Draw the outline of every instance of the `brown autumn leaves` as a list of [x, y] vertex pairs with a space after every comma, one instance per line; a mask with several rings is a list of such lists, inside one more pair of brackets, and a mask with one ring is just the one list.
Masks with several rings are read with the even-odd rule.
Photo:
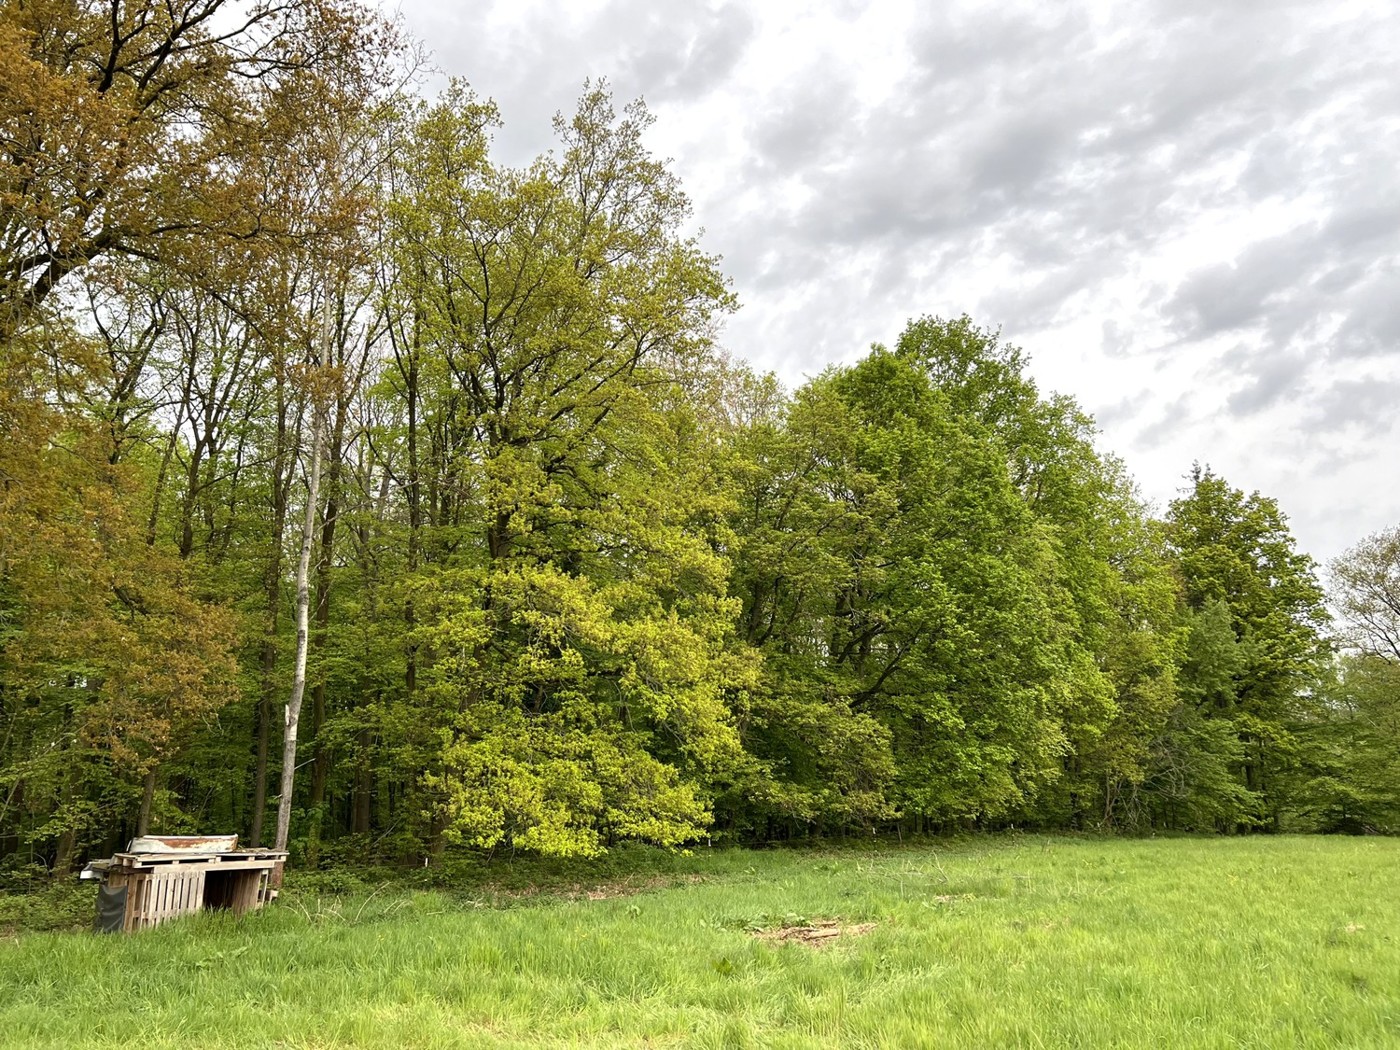
[[[104, 330], [102, 303], [121, 298], [134, 265], [147, 281], [197, 290], [192, 296], [147, 296], [150, 328], [215, 326], [220, 305], [284, 352], [276, 370], [292, 398], [317, 398], [334, 382], [313, 365], [314, 311], [307, 308], [329, 269], [352, 262], [373, 191], [374, 131], [368, 117], [410, 65], [394, 28], [362, 7], [339, 0], [273, 0], [249, 4], [220, 0], [0, 0], [0, 635], [10, 699], [30, 709], [7, 721], [8, 733], [59, 720], [65, 746], [34, 751], [0, 801], [0, 818], [29, 791], [53, 795], [61, 869], [82, 813], [64, 803], [76, 785], [105, 769], [144, 783], [141, 824], [149, 818], [157, 766], [167, 749], [221, 706], [236, 688], [235, 612], [191, 596], [181, 555], [156, 544], [149, 478], [139, 484], [128, 451], [143, 422], [133, 415], [143, 333]], [[69, 294], [85, 301], [92, 324], [78, 324], [57, 302]], [[169, 447], [160, 461], [155, 502], [174, 464]], [[219, 289], [244, 288], [243, 301], [218, 303]], [[65, 700], [75, 687], [89, 694], [84, 705]], [[231, 271], [256, 277], [234, 283], [220, 278]], [[202, 402], [218, 408], [218, 390]]]

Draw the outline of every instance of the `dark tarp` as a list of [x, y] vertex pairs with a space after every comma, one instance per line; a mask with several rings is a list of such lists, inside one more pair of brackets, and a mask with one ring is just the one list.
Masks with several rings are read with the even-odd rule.
[[128, 891], [128, 886], [109, 886], [104, 883], [99, 885], [97, 894], [95, 932], [116, 933], [122, 931], [124, 922]]

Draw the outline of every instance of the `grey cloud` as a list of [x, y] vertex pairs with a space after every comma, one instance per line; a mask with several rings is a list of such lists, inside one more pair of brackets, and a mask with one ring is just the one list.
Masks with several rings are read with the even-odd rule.
[[1057, 271], [1047, 271], [1025, 286], [1015, 289], [1000, 289], [984, 299], [979, 305], [979, 315], [993, 316], [1006, 325], [1019, 330], [1032, 330], [1047, 326], [1054, 321], [1061, 309], [1083, 286], [1083, 274], [1078, 268], [1068, 267]]
[[969, 159], [968, 169], [971, 183], [1011, 199], [1016, 199], [1054, 174], [1073, 145], [1072, 129], [1057, 124], [1052, 113], [1032, 111], [1009, 119], [998, 128], [997, 134], [982, 142]]
[[849, 133], [848, 123], [854, 111], [852, 87], [844, 78], [821, 66], [816, 66], [790, 86], [778, 104], [755, 119], [750, 139], [754, 147], [752, 174], [759, 175], [765, 167], [784, 173], [792, 173], [837, 152], [841, 139]]
[[1400, 405], [1400, 379], [1360, 378], [1340, 380], [1324, 391], [1306, 401], [1309, 421], [1314, 429], [1325, 434], [1348, 435], [1342, 440], [1355, 447], [1357, 436], [1372, 436], [1388, 432], [1394, 426], [1396, 405]]
[[1138, 432], [1134, 440], [1135, 445], [1145, 450], [1151, 450], [1169, 442], [1178, 433], [1188, 428], [1193, 421], [1193, 411], [1196, 406], [1196, 399], [1189, 395], [1184, 395], [1162, 409], [1155, 420], [1149, 423]]
[[1341, 359], [1371, 357], [1379, 355], [1400, 356], [1400, 263], [1393, 257], [1386, 265], [1378, 267], [1368, 278], [1350, 304], [1351, 308], [1337, 335], [1335, 349]]
[[1146, 390], [1141, 390], [1136, 393], [1111, 404], [1100, 408], [1094, 415], [1098, 426], [1106, 428], [1128, 423], [1140, 416], [1143, 410], [1149, 406], [1150, 393]]
[[[636, 85], [649, 99], [694, 101], [712, 90], [730, 74], [750, 42], [754, 27], [752, 17], [740, 7], [730, 4], [711, 11], [697, 5], [686, 9], [691, 17], [676, 17], [675, 10], [644, 4], [643, 23], [648, 29], [645, 46], [623, 60], [617, 78], [619, 84]], [[626, 36], [637, 32], [635, 5], [619, 5], [627, 24]]]
[[1299, 355], [1288, 355], [1279, 357], [1267, 358], [1256, 363], [1247, 385], [1233, 393], [1228, 400], [1228, 406], [1231, 412], [1237, 415], [1251, 415], [1270, 407], [1288, 394], [1296, 390], [1308, 364], [1307, 360]]
[[[1247, 122], [1204, 127], [1199, 142], [1181, 143], [1180, 127], [1201, 121], [1205, 111], [1227, 114], [1250, 74], [1239, 62], [1204, 61], [1199, 71], [1188, 58], [1147, 64], [1131, 48], [1090, 57], [1086, 28], [1073, 18], [1041, 27], [1010, 16], [985, 15], [980, 21], [953, 25], [943, 15], [929, 20], [911, 45], [919, 65], [897, 96], [902, 102], [869, 114], [830, 147], [847, 162], [816, 161], [807, 179], [815, 200], [794, 224], [810, 241], [846, 244], [900, 242], [989, 231], [1012, 250], [1022, 247], [1024, 229], [1049, 226], [1057, 243], [1087, 251], [1104, 238], [1140, 238], [1161, 227], [1172, 172], [1160, 168], [1192, 164], [1230, 147], [1251, 131]], [[1175, 141], [1175, 158], [1150, 158], [1153, 147]], [[1265, 100], [1256, 98], [1250, 112], [1264, 111]]]
[[1123, 356], [1133, 348], [1133, 340], [1131, 332], [1127, 331], [1118, 321], [1112, 318], [1103, 320], [1101, 327], [1102, 334], [1101, 349], [1105, 356], [1112, 358]]
[[1288, 129], [1275, 127], [1258, 136], [1250, 146], [1248, 163], [1237, 180], [1237, 189], [1249, 198], [1263, 200], [1296, 187], [1301, 172], [1310, 167], [1314, 159], [1310, 147], [1290, 134]]
[[[1307, 358], [1333, 367], [1317, 369], [1310, 383], [1324, 390], [1347, 360], [1392, 354], [1400, 349], [1400, 298], [1394, 293], [1400, 273], [1400, 208], [1391, 199], [1339, 189], [1333, 210], [1319, 222], [1251, 244], [1231, 263], [1211, 264], [1187, 276], [1167, 301], [1163, 310], [1182, 339], [1206, 339], [1225, 332], [1255, 332], [1255, 349], [1228, 357], [1222, 374], [1246, 375], [1251, 382], [1230, 400], [1230, 409], [1245, 414], [1256, 412], [1290, 391], [1301, 394], [1303, 389], [1282, 382], [1276, 368], [1280, 358]], [[1345, 171], [1330, 176], [1342, 187], [1353, 187]]]
[[609, 80], [621, 100], [644, 96], [651, 102], [692, 103], [722, 83], [742, 57], [753, 35], [753, 18], [743, 5], [735, 3], [660, 6], [648, 0], [612, 0], [591, 13], [545, 5], [502, 28], [495, 23], [510, 6], [500, 0], [474, 10], [470, 30], [453, 15], [424, 9], [430, 20], [425, 33], [437, 64], [450, 75], [465, 76], [483, 94], [495, 99], [503, 108], [504, 126], [496, 137], [500, 153], [510, 163], [523, 163], [551, 145], [550, 120], [555, 112], [570, 109], [586, 78]]
[[1312, 230], [1267, 239], [1252, 245], [1233, 263], [1212, 265], [1198, 270], [1183, 281], [1165, 308], [1179, 334], [1192, 338], [1201, 338], [1258, 324], [1274, 302], [1275, 298], [1293, 287], [1297, 277], [1308, 272], [1315, 264], [1317, 241]]
[[[1172, 354], [1195, 353], [1196, 343], [1233, 333], [1243, 349], [1216, 366], [1202, 359], [1201, 382], [1235, 389], [1223, 406], [1233, 416], [1256, 416], [1329, 379], [1309, 365], [1329, 353], [1324, 339], [1339, 315], [1348, 315], [1336, 345], [1354, 354], [1377, 353], [1400, 327], [1400, 308], [1358, 295], [1379, 262], [1393, 254], [1400, 210], [1371, 196], [1400, 158], [1396, 142], [1365, 134], [1368, 113], [1334, 109], [1336, 98], [1376, 96], [1377, 64], [1358, 57], [1357, 41], [1376, 27], [1311, 24], [1311, 7], [1204, 5], [1164, 24], [1121, 24], [1122, 35], [1109, 47], [1076, 15], [1039, 21], [991, 10], [958, 21], [939, 7], [910, 38], [913, 70], [885, 106], [862, 113], [831, 108], [819, 85], [800, 85], [749, 126], [754, 155], [801, 181], [804, 204], [759, 199], [726, 218], [740, 245], [759, 242], [773, 264], [762, 276], [764, 294], [843, 274], [877, 275], [866, 285], [839, 278], [841, 290], [935, 309], [941, 274], [955, 276], [962, 261], [1003, 256], [1020, 275], [976, 302], [980, 319], [1024, 331], [1051, 324], [1076, 294], [1115, 275], [1127, 255], [1156, 247], [1208, 208], [1239, 209], [1277, 195], [1310, 192], [1330, 207], [1325, 219], [1234, 246], [1184, 276], [1160, 301]], [[1147, 446], [1168, 439], [1180, 413], [1144, 427], [1139, 439]], [[1299, 131], [1311, 120], [1346, 145], [1343, 152]], [[817, 296], [839, 331], [847, 299]], [[1130, 332], [1113, 349], [1125, 356], [1149, 350]]]
[[1355, 249], [1373, 246], [1378, 242], [1387, 242], [1380, 246], [1395, 249], [1395, 237], [1400, 231], [1400, 201], [1392, 200], [1376, 201], [1368, 195], [1355, 202], [1348, 202], [1334, 210], [1325, 224], [1324, 233], [1327, 240], [1342, 247]]
[[970, 13], [949, 5], [932, 4], [922, 13], [920, 22], [910, 34], [908, 47], [916, 69], [910, 87], [945, 91], [950, 87], [965, 87], [970, 97], [976, 88], [987, 88], [986, 74], [996, 73], [991, 89], [1014, 91], [1019, 85], [1035, 79], [1036, 70], [1056, 54], [1082, 56], [1091, 46], [1085, 14], [1068, 7], [1051, 5], [1018, 11], [996, 7]]

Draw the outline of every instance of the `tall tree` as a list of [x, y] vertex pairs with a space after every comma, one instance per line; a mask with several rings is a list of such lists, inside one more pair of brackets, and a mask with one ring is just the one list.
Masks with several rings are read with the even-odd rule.
[[0, 189], [0, 339], [7, 338], [46, 301], [66, 275], [101, 256], [113, 253], [173, 259], [192, 251], [202, 255], [210, 239], [246, 240], [277, 226], [277, 213], [260, 208], [264, 197], [246, 158], [278, 135], [266, 104], [290, 82], [315, 80], [323, 70], [370, 70], [384, 54], [385, 30], [366, 11], [330, 0], [269, 0], [245, 5], [226, 0], [44, 0], [37, 2], [6, 1], [0, 9], [0, 135], [5, 145]]
[[495, 112], [461, 91], [418, 113], [397, 174], [398, 269], [412, 314], [395, 368], [414, 393], [411, 439], [429, 436], [423, 510], [430, 523], [421, 558], [437, 593], [417, 636], [431, 658], [429, 695], [452, 732], [432, 781], [449, 836], [484, 845], [505, 841], [554, 853], [593, 852], [611, 838], [635, 836], [670, 843], [696, 835], [705, 823], [707, 785], [740, 755], [724, 697], [745, 680], [726, 650], [725, 566], [702, 529], [704, 484], [681, 489], [687, 478], [703, 478], [704, 460], [687, 462], [683, 452], [703, 448], [675, 395], [676, 375], [708, 353], [711, 320], [730, 304], [714, 262], [679, 231], [689, 208], [675, 178], [641, 143], [649, 117], [639, 103], [617, 115], [603, 87], [589, 87], [572, 117], [555, 121], [563, 149], [517, 172], [488, 162], [485, 136]]
[[1330, 621], [1311, 558], [1297, 551], [1286, 520], [1275, 501], [1256, 493], [1246, 495], [1206, 468], [1194, 468], [1186, 494], [1171, 503], [1168, 514], [1169, 537], [1179, 563], [1187, 606], [1200, 615], [1218, 604], [1228, 611], [1231, 629], [1239, 648], [1237, 670], [1221, 670], [1230, 681], [1231, 695], [1220, 692], [1211, 717], [1229, 721], [1243, 749], [1236, 770], [1243, 787], [1254, 801], [1245, 821], [1259, 821], [1276, 828], [1286, 793], [1286, 776], [1297, 759], [1295, 730], [1303, 711], [1303, 700], [1316, 688], [1328, 646], [1323, 633]]
[[1392, 527], [1369, 536], [1332, 561], [1329, 567], [1333, 596], [1343, 621], [1343, 638], [1348, 645], [1361, 652], [1387, 660], [1400, 662], [1400, 528]]
[[1329, 564], [1330, 597], [1341, 618], [1339, 640], [1345, 649], [1301, 731], [1312, 746], [1305, 757], [1305, 772], [1299, 816], [1302, 825], [1328, 831], [1393, 833], [1400, 825], [1400, 528], [1389, 527], [1363, 539]]
[[[112, 462], [111, 430], [73, 411], [80, 375], [46, 373], [35, 361], [73, 361], [81, 356], [72, 346], [28, 358], [25, 352], [38, 335], [13, 336], [6, 348], [6, 397], [0, 415], [5, 431], [0, 453], [5, 499], [0, 508], [0, 596], [5, 608], [5, 630], [0, 642], [0, 721], [6, 746], [0, 754], [0, 780], [24, 839], [47, 853], [57, 871], [64, 874], [80, 849], [103, 840], [125, 820], [134, 828], [150, 822], [162, 772], [206, 718], [233, 699], [232, 623], [226, 612], [198, 599], [178, 558], [147, 541], [147, 477], [140, 460]], [[54, 327], [42, 339], [77, 339], [70, 331]], [[31, 399], [38, 389], [51, 403]]]

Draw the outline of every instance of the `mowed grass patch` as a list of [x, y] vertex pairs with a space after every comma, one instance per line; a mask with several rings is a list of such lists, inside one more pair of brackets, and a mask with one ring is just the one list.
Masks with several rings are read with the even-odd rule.
[[[385, 887], [332, 897], [301, 896], [244, 919], [207, 915], [129, 937], [25, 933], [0, 943], [0, 1046], [479, 1047], [515, 1046], [1400, 1047], [1400, 842], [1387, 839], [1255, 838], [1204, 840], [990, 839], [874, 850], [706, 851], [676, 867], [685, 884], [630, 894], [485, 906], [466, 895]], [[756, 933], [832, 920], [861, 931], [812, 944]]]

